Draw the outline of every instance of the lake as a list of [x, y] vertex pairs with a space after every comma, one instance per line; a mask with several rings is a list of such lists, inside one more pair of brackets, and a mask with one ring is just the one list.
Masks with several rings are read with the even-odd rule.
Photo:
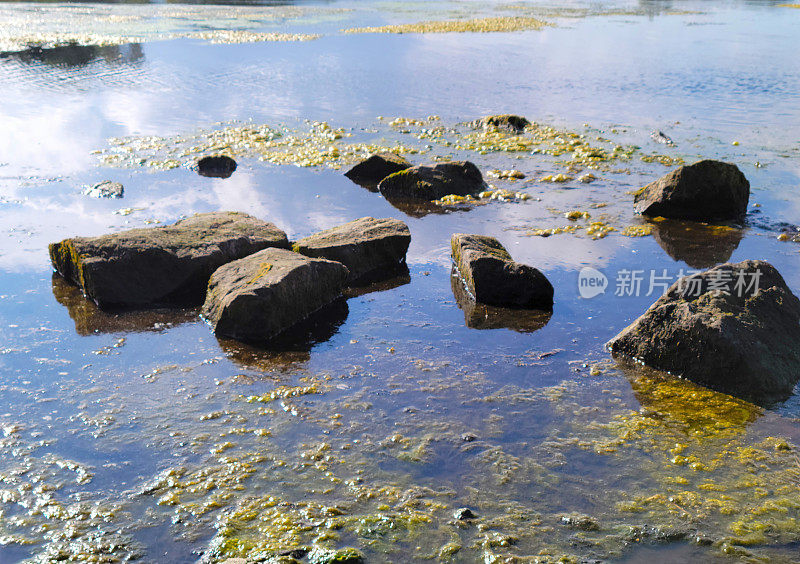
[[[0, 509], [0, 562], [223, 562], [227, 559], [328, 562], [334, 549], [356, 548], [368, 562], [725, 561], [734, 558], [796, 563], [800, 540], [800, 394], [762, 407], [611, 357], [603, 345], [647, 309], [665, 289], [657, 284], [718, 263], [756, 258], [773, 263], [795, 293], [800, 292], [799, 245], [779, 235], [797, 231], [800, 213], [800, 9], [766, 1], [513, 2], [509, 1], [340, 1], [213, 4], [0, 2]], [[355, 293], [290, 344], [262, 348], [216, 337], [194, 309], [102, 311], [52, 271], [46, 246], [63, 238], [168, 224], [191, 213], [240, 210], [277, 224], [292, 240], [364, 216], [401, 218], [411, 229], [407, 274]], [[649, 222], [633, 213], [632, 192], [680, 165], [706, 157], [735, 163], [752, 183], [746, 225], [722, 228], [675, 221]], [[455, 232], [497, 236], [517, 261], [540, 268], [556, 288], [553, 315], [534, 318], [473, 308], [451, 274], [450, 237]], [[496, 196], [472, 201], [410, 206], [352, 182], [342, 173], [359, 159], [377, 150], [396, 150], [415, 164], [467, 158], [477, 164]], [[488, 114], [525, 115], [534, 125], [522, 135], [486, 133], [468, 123]], [[198, 156], [221, 153], [235, 157], [239, 166], [230, 178], [203, 178], [190, 168]], [[604, 294], [581, 298], [577, 275], [588, 266], [608, 279]], [[105, 179], [124, 184], [123, 199], [92, 198], [83, 191]], [[624, 286], [625, 271], [641, 273], [639, 287]], [[475, 518], [457, 518], [468, 507]]]

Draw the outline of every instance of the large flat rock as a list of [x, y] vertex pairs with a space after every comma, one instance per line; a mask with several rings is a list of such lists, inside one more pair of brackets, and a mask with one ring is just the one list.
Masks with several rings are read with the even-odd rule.
[[63, 277], [81, 287], [84, 293], [102, 307], [111, 306], [189, 305], [202, 303], [208, 281], [212, 273], [222, 265], [269, 247], [289, 248], [289, 244], [285, 233], [272, 224], [243, 213], [233, 212], [216, 212], [195, 215], [165, 227], [135, 229], [96, 237], [76, 237], [49, 245], [50, 258], [54, 268]]
[[366, 277], [387, 277], [395, 273], [400, 265], [404, 264], [411, 237], [408, 226], [400, 220], [389, 218], [377, 219], [370, 217], [364, 217], [333, 228], [322, 231], [297, 241], [293, 246], [294, 250], [306, 256], [337, 261], [345, 265], [350, 270], [350, 280], [354, 281]]
[[759, 402], [783, 399], [789, 395], [800, 377], [800, 301], [790, 290], [777, 270], [766, 261], [749, 260], [738, 263], [726, 263], [679, 280], [640, 317], [606, 344], [612, 352], [716, 390]]
[[552, 310], [554, 291], [552, 285], [540, 271], [533, 267], [515, 262], [505, 248], [494, 238], [486, 236], [465, 234], [453, 234], [451, 240], [452, 256], [457, 270], [464, 282], [467, 289], [478, 303], [511, 308]]
[[203, 318], [210, 323], [216, 334], [250, 342], [264, 342], [275, 338], [307, 318], [315, 312], [330, 304], [340, 296], [349, 276], [348, 268], [338, 262], [307, 257], [291, 251], [280, 249], [267, 249], [220, 267], [211, 277], [202, 311]]
[[635, 212], [652, 217], [662, 216], [669, 218], [708, 222], [721, 221], [743, 221], [747, 209], [750, 185], [743, 173], [733, 164], [712, 160], [703, 160], [691, 165], [683, 166], [644, 187], [636, 195], [634, 201]]
[[450, 194], [463, 195], [474, 195], [484, 190], [486, 185], [479, 169], [472, 163], [468, 161], [454, 161], [445, 163], [439, 163], [434, 166], [424, 165], [414, 166], [387, 176], [379, 183], [378, 188], [383, 195], [388, 198], [402, 198], [428, 200], [435, 200]]

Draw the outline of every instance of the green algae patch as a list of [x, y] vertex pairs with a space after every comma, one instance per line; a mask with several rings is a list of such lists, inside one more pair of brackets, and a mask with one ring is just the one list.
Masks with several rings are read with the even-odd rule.
[[346, 34], [363, 33], [392, 33], [396, 34], [417, 33], [478, 33], [501, 32], [513, 32], [533, 30], [539, 30], [551, 24], [537, 18], [520, 16], [479, 18], [464, 20], [432, 21], [425, 21], [417, 23], [391, 25], [376, 27], [350, 28], [342, 31]]

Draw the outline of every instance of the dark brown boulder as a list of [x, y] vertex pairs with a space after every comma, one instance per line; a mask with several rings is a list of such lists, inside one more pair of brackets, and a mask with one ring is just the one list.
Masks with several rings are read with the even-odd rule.
[[451, 239], [452, 256], [456, 267], [467, 289], [476, 302], [485, 304], [510, 308], [552, 310], [554, 289], [551, 284], [543, 274], [535, 268], [514, 262], [505, 248], [494, 238], [480, 235], [454, 234]]
[[201, 315], [212, 327], [216, 335], [229, 337], [250, 342], [264, 342], [274, 339], [340, 297], [349, 275], [348, 269], [342, 263], [321, 259], [309, 258], [294, 252], [282, 249], [267, 249], [222, 266], [211, 277]]
[[212, 273], [222, 265], [269, 247], [289, 248], [289, 244], [285, 233], [272, 224], [240, 212], [216, 212], [195, 215], [169, 226], [136, 229], [95, 237], [76, 237], [49, 245], [50, 258], [54, 268], [61, 276], [81, 287], [85, 295], [102, 307], [115, 306], [192, 305], [202, 303], [207, 283]]
[[412, 166], [405, 158], [393, 153], [380, 153], [372, 155], [354, 166], [343, 174], [360, 185], [375, 187], [384, 178], [392, 174], [406, 169]]
[[364, 217], [330, 229], [325, 230], [299, 240], [293, 246], [293, 250], [306, 256], [337, 261], [345, 265], [350, 270], [350, 281], [355, 281], [369, 275], [378, 277], [383, 274], [387, 277], [395, 273], [400, 266], [405, 263], [406, 254], [411, 238], [408, 226], [400, 220], [389, 218], [377, 219], [370, 217]]
[[735, 165], [713, 160], [704, 160], [693, 164], [681, 167], [642, 188], [636, 195], [634, 201], [636, 212], [649, 217], [663, 216], [669, 218], [708, 222], [721, 221], [743, 221], [748, 204], [750, 184], [742, 172]]
[[612, 352], [716, 390], [759, 402], [783, 399], [789, 395], [800, 377], [800, 301], [790, 290], [777, 270], [766, 261], [749, 260], [738, 263], [726, 263], [703, 272], [680, 279], [639, 318], [606, 344]]
[[432, 201], [451, 194], [462, 195], [475, 195], [482, 191], [486, 186], [480, 171], [474, 164], [468, 161], [455, 161], [438, 164], [434, 166], [424, 165], [415, 166], [393, 174], [383, 179], [377, 187], [386, 198], [399, 198], [416, 199]]
[[198, 160], [195, 167], [199, 175], [207, 177], [224, 178], [230, 177], [237, 168], [237, 163], [233, 158], [223, 155], [218, 155], [214, 156], [207, 156]]
[[549, 321], [552, 315], [552, 311], [544, 311], [536, 309], [515, 309], [495, 306], [477, 302], [467, 289], [457, 269], [454, 268], [451, 274], [451, 288], [458, 307], [464, 312], [465, 322], [467, 327], [478, 330], [507, 329], [522, 333], [532, 333], [544, 327]]

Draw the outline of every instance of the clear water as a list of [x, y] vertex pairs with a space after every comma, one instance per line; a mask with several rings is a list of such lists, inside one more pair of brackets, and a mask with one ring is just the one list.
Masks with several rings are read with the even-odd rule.
[[[768, 259], [799, 292], [798, 245], [775, 239], [783, 224], [798, 221], [800, 174], [800, 11], [770, 2], [679, 2], [520, 4], [515, 8], [476, 2], [334, 2], [240, 8], [196, 7], [176, 20], [156, 11], [166, 5], [80, 5], [125, 17], [157, 14], [134, 30], [143, 43], [0, 54], [0, 387], [0, 491], [0, 562], [57, 558], [191, 562], [301, 546], [358, 547], [370, 561], [479, 560], [508, 557], [692, 561], [749, 555], [793, 562], [800, 539], [797, 498], [798, 395], [765, 410], [613, 362], [601, 346], [653, 302], [655, 296], [579, 298], [576, 273], [585, 265], [600, 269], [612, 279], [621, 268], [681, 270], [748, 258]], [[607, 137], [670, 156], [719, 158], [737, 163], [753, 185], [747, 227], [729, 236], [685, 240], [681, 225], [665, 224], [649, 237], [526, 236], [526, 229], [564, 225], [563, 211], [579, 209], [605, 215], [618, 229], [641, 222], [632, 215], [629, 192], [670, 169], [636, 161], [628, 174], [602, 173], [592, 185], [494, 182], [530, 194], [527, 202], [493, 202], [467, 211], [410, 215], [326, 166], [302, 168], [243, 158], [230, 179], [207, 179], [185, 169], [104, 168], [93, 151], [107, 148], [109, 137], [181, 135], [222, 122], [244, 121], [304, 129], [306, 120], [327, 122], [365, 141], [414, 141], [377, 116], [421, 118], [436, 114], [446, 126], [505, 111], [571, 131]], [[193, 311], [101, 313], [50, 271], [46, 244], [74, 235], [92, 235], [218, 209], [241, 210], [274, 222], [294, 238], [366, 215], [403, 218], [412, 230], [408, 280], [349, 299], [338, 317], [319, 328], [314, 342], [278, 354], [216, 339]], [[533, 332], [469, 328], [451, 289], [449, 236], [456, 231], [498, 236], [518, 261], [540, 267], [556, 288], [556, 307], [546, 326]], [[536, 31], [477, 34], [341, 34], [345, 28], [434, 19], [531, 13], [557, 25]], [[214, 44], [191, 37], [164, 38], [207, 28], [322, 34], [315, 41]], [[534, 179], [561, 169], [537, 155], [463, 153], [485, 170], [518, 168]], [[61, 4], [1, 3], [0, 25], [47, 5], [39, 26], [59, 24]], [[107, 179], [125, 184], [124, 200], [100, 200], [81, 195], [83, 187]], [[316, 392], [251, 404], [240, 398], [312, 384]], [[591, 515], [599, 529], [582, 531], [568, 521], [572, 513]], [[468, 525], [453, 522], [452, 511], [470, 506], [480, 518]], [[668, 148], [650, 139], [652, 129], [667, 133], [678, 146]], [[408, 158], [420, 163], [451, 150], [436, 148]], [[170, 468], [179, 479], [154, 487], [156, 476]], [[211, 473], [205, 487], [192, 489], [202, 472]]]

